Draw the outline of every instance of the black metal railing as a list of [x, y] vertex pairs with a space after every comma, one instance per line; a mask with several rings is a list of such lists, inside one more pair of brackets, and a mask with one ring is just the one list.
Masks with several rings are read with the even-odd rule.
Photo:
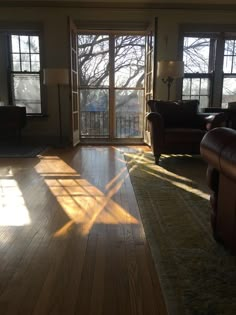
[[[85, 138], [88, 137], [109, 137], [109, 113], [104, 111], [81, 111], [80, 114], [81, 120], [80, 125], [81, 123], [81, 136]], [[116, 112], [115, 119], [115, 137], [119, 138], [138, 137], [143, 137], [143, 113], [137, 112]]]

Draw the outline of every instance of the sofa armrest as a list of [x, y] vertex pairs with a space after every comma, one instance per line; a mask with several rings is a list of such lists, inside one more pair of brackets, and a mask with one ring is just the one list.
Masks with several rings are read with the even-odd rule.
[[204, 129], [208, 131], [214, 128], [227, 126], [226, 125], [226, 122], [227, 118], [225, 114], [226, 113], [221, 112], [219, 113], [198, 113], [197, 116], [197, 120], [199, 125], [201, 129]]
[[200, 152], [202, 156], [210, 165], [226, 175], [226, 176], [236, 180], [236, 170], [235, 166], [236, 162], [236, 131], [229, 128], [221, 127], [213, 129], [206, 133], [201, 142], [200, 147]]
[[155, 112], [149, 112], [146, 117], [149, 122], [150, 122], [151, 130], [151, 144], [153, 152], [156, 157], [160, 155], [160, 151], [164, 144], [164, 121], [162, 117], [159, 113]]

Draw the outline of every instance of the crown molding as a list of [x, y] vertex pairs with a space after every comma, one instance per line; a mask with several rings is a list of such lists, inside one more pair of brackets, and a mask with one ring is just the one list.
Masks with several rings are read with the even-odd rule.
[[155, 10], [212, 10], [223, 10], [236, 11], [236, 4], [215, 4], [203, 3], [199, 4], [193, 3], [156, 3], [148, 2], [144, 3], [118, 2], [113, 2], [77, 1], [67, 1], [63, 0], [47, 1], [40, 1], [35, 0], [27, 1], [18, 1], [10, 0], [6, 1], [0, 1], [0, 7], [25, 7], [38, 8], [42, 7], [51, 8], [83, 8], [106, 9], [122, 9]]

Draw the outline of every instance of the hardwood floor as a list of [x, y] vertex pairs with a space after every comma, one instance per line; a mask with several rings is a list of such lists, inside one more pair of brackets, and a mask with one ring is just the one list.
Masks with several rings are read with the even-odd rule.
[[55, 314], [76, 315], [117, 315], [137, 315], [165, 315], [166, 311], [158, 280], [144, 232], [135, 198], [123, 157], [123, 151], [139, 149], [134, 147], [90, 146], [83, 146], [73, 149], [47, 151], [41, 158], [27, 159], [0, 159], [0, 166], [0, 291], [0, 315], [28, 314], [39, 315]]

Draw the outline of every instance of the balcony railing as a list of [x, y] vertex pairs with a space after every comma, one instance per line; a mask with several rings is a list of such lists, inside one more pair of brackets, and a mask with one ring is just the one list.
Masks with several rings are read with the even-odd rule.
[[[102, 111], [80, 111], [81, 123], [81, 136], [84, 138], [89, 137], [87, 138], [96, 137], [109, 137], [109, 113]], [[116, 112], [115, 119], [115, 138], [132, 138], [136, 137], [141, 138], [143, 135], [143, 113], [137, 112]]]

